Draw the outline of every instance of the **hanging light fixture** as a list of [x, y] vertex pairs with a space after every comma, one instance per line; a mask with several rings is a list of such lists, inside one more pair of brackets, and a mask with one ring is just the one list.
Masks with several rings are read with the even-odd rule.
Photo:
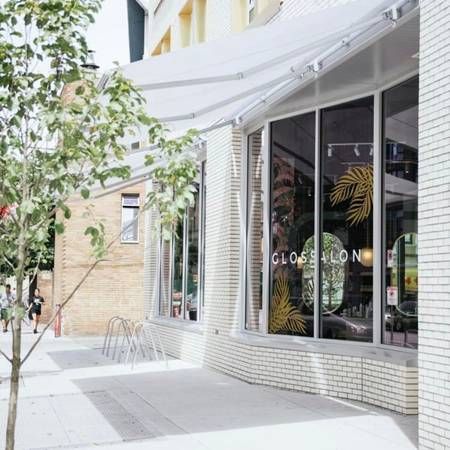
[[328, 144], [328, 157], [332, 157], [332, 152], [333, 148], [331, 144]]
[[366, 267], [372, 267], [373, 265], [373, 248], [367, 247], [365, 247], [361, 249], [361, 264]]
[[354, 152], [357, 157], [360, 157], [360, 153], [359, 146], [358, 144], [355, 144], [354, 148]]

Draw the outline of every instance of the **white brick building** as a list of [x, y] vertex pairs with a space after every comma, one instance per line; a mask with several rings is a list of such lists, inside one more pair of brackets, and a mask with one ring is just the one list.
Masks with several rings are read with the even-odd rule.
[[[199, 362], [250, 382], [363, 401], [407, 414], [419, 414], [421, 449], [450, 449], [450, 309], [447, 304], [450, 296], [448, 209], [450, 200], [448, 181], [450, 129], [446, 122], [449, 103], [450, 6], [443, 0], [412, 1], [364, 0], [310, 0], [262, 1], [219, 0], [161, 1], [150, 8], [152, 34], [148, 48], [155, 57], [127, 73], [152, 92], [157, 109], [165, 94], [168, 99], [158, 114], [182, 129], [182, 122], [201, 128], [206, 102], [214, 103], [206, 115], [216, 124], [203, 132], [197, 200], [178, 229], [182, 238], [166, 244], [152, 234], [155, 213], [148, 213], [144, 273], [145, 317], [159, 329], [169, 354]], [[234, 92], [241, 81], [265, 84], [278, 63], [293, 67], [291, 58], [301, 61], [306, 70], [288, 85], [271, 85], [247, 102], [237, 98], [235, 119], [217, 124], [217, 119], [224, 119], [222, 101], [213, 90]], [[195, 78], [228, 75], [246, 59], [249, 41], [260, 39], [267, 47], [260, 63], [273, 61], [256, 75], [242, 74], [233, 81], [204, 81], [200, 92], [189, 86]], [[299, 27], [291, 39], [311, 43], [279, 61], [271, 59], [289, 49], [275, 43], [279, 36]], [[228, 40], [236, 53], [223, 56], [222, 70], [217, 49], [225, 49]], [[159, 68], [168, 78], [152, 80], [150, 67]], [[174, 80], [168, 93], [154, 83]], [[214, 70], [210, 74], [204, 55], [209, 51]], [[181, 108], [171, 110], [171, 101]], [[320, 48], [311, 49], [321, 38]]]

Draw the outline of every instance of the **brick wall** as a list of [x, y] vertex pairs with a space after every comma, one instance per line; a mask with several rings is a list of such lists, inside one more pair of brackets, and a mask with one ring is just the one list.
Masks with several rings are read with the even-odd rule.
[[53, 271], [43, 271], [38, 273], [37, 278], [37, 286], [40, 290], [40, 294], [44, 297], [45, 302], [42, 308], [41, 322], [46, 323], [50, 319], [52, 315], [54, 310], [53, 293]]
[[207, 2], [206, 21], [206, 34], [207, 40], [211, 40], [229, 35], [232, 31], [232, 4], [233, 0], [216, 0], [212, 1], [210, 0]]
[[241, 139], [240, 132], [227, 127], [211, 133], [208, 137], [208, 144], [206, 168], [207, 174], [205, 257], [205, 300], [204, 317], [209, 332], [220, 333], [228, 333], [239, 328], [239, 310], [240, 246], [240, 165]]
[[[145, 269], [144, 286], [144, 314], [147, 318], [156, 316], [159, 312], [158, 309], [157, 294], [159, 252], [159, 241], [157, 236], [155, 223], [156, 219], [156, 212], [153, 210], [147, 210], [145, 214], [145, 234], [144, 265]], [[147, 183], [147, 189], [151, 189], [151, 184]]]
[[369, 403], [404, 414], [417, 414], [417, 368], [406, 364], [395, 364], [357, 356], [349, 356], [323, 352], [303, 351], [297, 348], [284, 348], [273, 345], [251, 345], [237, 339], [206, 332], [202, 333], [185, 330], [173, 325], [163, 324], [156, 322], [166, 352], [172, 356], [208, 366], [253, 384], [266, 385], [286, 389], [330, 396]]
[[[119, 239], [110, 249], [106, 261], [99, 264], [67, 306], [63, 313], [63, 333], [72, 335], [104, 334], [107, 319], [117, 314], [132, 319], [142, 319], [144, 307], [143, 281], [144, 241], [144, 221], [142, 217], [139, 224], [140, 240], [138, 244], [122, 244]], [[70, 203], [72, 214], [71, 220], [65, 221], [65, 233], [56, 237], [55, 248], [55, 280], [54, 303], [60, 303], [66, 298], [93, 262], [89, 240], [84, 234], [86, 227], [92, 223], [92, 217], [86, 217], [86, 207], [91, 204], [96, 220], [103, 220], [107, 231], [107, 242], [119, 234], [121, 227], [121, 194], [126, 193], [140, 194], [142, 201], [144, 193], [143, 184], [97, 199], [85, 201], [73, 199]]]
[[449, 243], [450, 235], [450, 130], [449, 121], [450, 99], [450, 85], [448, 76], [450, 72], [450, 8], [447, 0], [422, 0], [421, 7], [419, 130], [419, 309], [419, 439], [420, 449], [450, 449], [450, 247]]

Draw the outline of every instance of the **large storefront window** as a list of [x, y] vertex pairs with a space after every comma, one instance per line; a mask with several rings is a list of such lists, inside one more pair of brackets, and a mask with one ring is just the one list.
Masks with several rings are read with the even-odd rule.
[[[418, 259], [417, 253], [418, 167], [418, 76], [381, 93], [301, 115], [275, 121], [270, 124], [270, 141], [267, 157], [261, 144], [262, 130], [249, 136], [247, 160], [248, 191], [246, 284], [246, 330], [261, 331], [262, 309], [267, 318], [268, 333], [389, 344], [417, 349], [417, 325]], [[269, 201], [270, 227], [263, 227], [263, 201], [266, 197]], [[270, 252], [263, 254], [264, 230], [270, 229]], [[374, 273], [382, 285], [374, 290]], [[374, 130], [375, 116], [383, 130]], [[375, 143], [373, 131], [383, 137]], [[268, 161], [267, 168], [262, 162], [266, 156]], [[374, 242], [374, 235], [382, 238]]]
[[417, 348], [417, 299], [418, 291], [417, 246], [418, 170], [418, 78], [414, 78], [385, 92], [383, 97], [384, 161], [384, 268], [385, 272], [384, 307], [384, 343], [408, 347]]
[[247, 242], [247, 275], [246, 296], [247, 300], [245, 314], [245, 329], [252, 331], [263, 331], [263, 318], [262, 314], [263, 296], [263, 196], [262, 184], [263, 166], [262, 152], [263, 132], [260, 130], [249, 136], [248, 141], [247, 168], [247, 187], [248, 191], [247, 220], [248, 239]]
[[309, 336], [314, 335], [314, 233], [315, 161], [315, 113], [309, 113], [304, 115], [278, 121], [273, 123], [271, 129], [271, 247], [271, 293], [268, 329], [270, 333]]
[[322, 202], [321, 217], [322, 221], [320, 277], [322, 281], [321, 293], [321, 336], [325, 338], [367, 341], [372, 341], [373, 327], [373, 190], [373, 98], [370, 97], [323, 110], [321, 120], [321, 158]]

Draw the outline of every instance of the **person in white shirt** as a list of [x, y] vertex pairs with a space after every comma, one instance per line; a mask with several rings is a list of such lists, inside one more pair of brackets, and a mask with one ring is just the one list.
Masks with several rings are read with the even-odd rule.
[[8, 283], [6, 286], [6, 290], [4, 294], [0, 296], [0, 314], [3, 327], [3, 331], [4, 333], [8, 331], [9, 318], [8, 315], [8, 310], [12, 305], [16, 298], [14, 294], [11, 290], [11, 287]]

